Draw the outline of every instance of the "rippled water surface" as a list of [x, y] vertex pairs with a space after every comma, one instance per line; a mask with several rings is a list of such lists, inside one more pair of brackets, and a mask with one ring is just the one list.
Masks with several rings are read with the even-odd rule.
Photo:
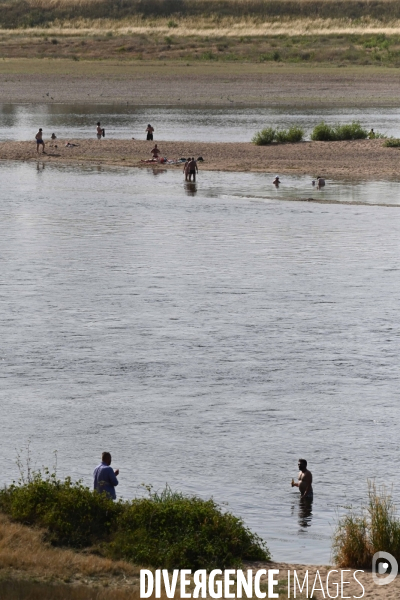
[[287, 128], [293, 125], [299, 125], [304, 128], [307, 138], [317, 123], [323, 120], [330, 124], [341, 123], [350, 123], [354, 120], [359, 120], [369, 131], [371, 127], [389, 136], [400, 137], [400, 109], [384, 108], [360, 109], [350, 108], [298, 109], [254, 107], [211, 108], [159, 107], [137, 107], [113, 105], [66, 105], [62, 104], [32, 105], [2, 104], [0, 108], [0, 141], [33, 139], [39, 126], [43, 128], [47, 140], [53, 131], [62, 139], [70, 139], [94, 137], [96, 132], [96, 123], [99, 119], [105, 129], [107, 137], [145, 139], [145, 129], [149, 122], [155, 127], [155, 140], [210, 141], [250, 141], [255, 132], [265, 127]]
[[[309, 190], [309, 180], [288, 177], [284, 187], [273, 189], [270, 175], [201, 173], [196, 187], [183, 185], [180, 173], [97, 168], [44, 167], [32, 164], [0, 164], [1, 350], [1, 485], [16, 477], [15, 452], [31, 437], [34, 463], [52, 465], [52, 451], [58, 450], [59, 474], [80, 477], [90, 486], [92, 471], [102, 450], [108, 448], [121, 471], [118, 495], [133, 497], [142, 481], [160, 488], [167, 482], [174, 488], [229, 503], [229, 508], [268, 541], [275, 559], [327, 564], [330, 556], [330, 538], [339, 507], [365, 499], [368, 477], [394, 486], [395, 501], [400, 501], [397, 470], [399, 459], [399, 383], [400, 209], [382, 206], [326, 205], [284, 201]], [[323, 192], [325, 198], [399, 203], [400, 184], [335, 185]], [[289, 486], [300, 456], [307, 458], [315, 479], [315, 498], [312, 516], [301, 514], [297, 494]]]

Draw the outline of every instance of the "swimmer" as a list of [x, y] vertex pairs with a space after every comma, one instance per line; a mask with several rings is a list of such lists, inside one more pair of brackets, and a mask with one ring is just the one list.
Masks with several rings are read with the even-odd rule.
[[325, 179], [320, 176], [317, 176], [317, 189], [320, 189], [325, 186]]
[[273, 181], [273, 184], [277, 187], [279, 187], [279, 185], [281, 182], [278, 175], [277, 175]]
[[291, 487], [298, 487], [301, 494], [301, 499], [313, 500], [312, 476], [311, 472], [307, 468], [307, 461], [300, 458], [298, 462], [299, 473], [298, 478], [298, 484], [292, 478]]

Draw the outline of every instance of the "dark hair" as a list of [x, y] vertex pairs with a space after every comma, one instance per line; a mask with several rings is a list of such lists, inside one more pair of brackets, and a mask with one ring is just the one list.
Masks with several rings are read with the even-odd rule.
[[193, 156], [191, 160], [195, 160]]
[[39, 128], [39, 131], [42, 131], [42, 128]]
[[300, 457], [298, 461], [300, 464], [304, 464], [306, 468], [307, 466], [307, 460], [301, 458]]
[[102, 461], [104, 462], [110, 460], [111, 462], [111, 454], [108, 452], [103, 452], [102, 455]]
[[97, 125], [100, 126], [100, 122], [97, 122]]

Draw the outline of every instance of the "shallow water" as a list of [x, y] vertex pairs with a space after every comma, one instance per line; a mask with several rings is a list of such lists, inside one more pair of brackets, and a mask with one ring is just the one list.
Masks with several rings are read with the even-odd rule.
[[[400, 502], [397, 469], [399, 450], [397, 423], [400, 417], [398, 398], [400, 226], [399, 208], [286, 202], [281, 200], [309, 190], [306, 178], [285, 178], [286, 184], [276, 191], [270, 183], [273, 174], [200, 173], [197, 186], [185, 186], [178, 172], [127, 169], [81, 168], [5, 163], [0, 164], [0, 181], [3, 191], [0, 207], [0, 251], [2, 270], [0, 293], [2, 403], [0, 484], [16, 478], [15, 448], [22, 448], [30, 436], [35, 465], [52, 465], [52, 451], [58, 450], [58, 473], [91, 482], [91, 473], [102, 450], [108, 448], [121, 472], [118, 494], [128, 498], [139, 492], [142, 481], [161, 489], [167, 481], [172, 488], [227, 502], [230, 509], [267, 540], [275, 560], [328, 563], [330, 555], [330, 538], [340, 507], [366, 499], [368, 477], [393, 486], [395, 499]], [[361, 184], [324, 190], [324, 197], [361, 198], [368, 202], [383, 199], [398, 203], [400, 183]], [[307, 458], [315, 479], [313, 515], [302, 515], [297, 494], [289, 486], [300, 456]]]
[[106, 136], [118, 139], [145, 139], [145, 129], [149, 122], [155, 127], [155, 140], [166, 140], [226, 142], [248, 142], [256, 132], [265, 127], [287, 128], [294, 124], [304, 128], [307, 137], [317, 123], [323, 120], [330, 124], [341, 123], [350, 123], [354, 120], [359, 120], [364, 127], [374, 129], [389, 136], [400, 137], [400, 108], [334, 109], [292, 109], [242, 107], [222, 108], [149, 107], [140, 108], [116, 105], [69, 105], [65, 104], [35, 105], [2, 104], [0, 108], [0, 141], [33, 139], [39, 126], [43, 128], [47, 140], [53, 131], [62, 139], [70, 139], [94, 137], [96, 132], [96, 123], [99, 119], [106, 130]]

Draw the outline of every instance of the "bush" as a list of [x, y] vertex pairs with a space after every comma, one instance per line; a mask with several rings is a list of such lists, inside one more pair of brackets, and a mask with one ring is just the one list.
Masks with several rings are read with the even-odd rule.
[[333, 554], [336, 564], [340, 567], [348, 567], [364, 569], [372, 567], [372, 558], [375, 553], [381, 550], [391, 553], [400, 562], [400, 522], [396, 516], [396, 510], [390, 495], [383, 489], [378, 493], [374, 484], [369, 484], [368, 499], [368, 505], [357, 514], [352, 511], [340, 519], [333, 539]]
[[36, 525], [46, 528], [48, 532], [47, 538], [56, 545], [64, 545], [79, 548], [91, 545], [97, 541], [107, 537], [111, 529], [112, 524], [121, 508], [121, 503], [115, 503], [103, 494], [94, 494], [80, 482], [72, 483], [69, 477], [60, 482], [54, 475], [44, 479], [40, 473], [35, 473], [29, 482], [21, 484], [14, 484], [0, 491], [0, 509], [16, 521], [29, 525]]
[[349, 140], [364, 139], [368, 138], [368, 131], [362, 128], [359, 122], [352, 122], [352, 124], [338, 125], [334, 127], [335, 139], [339, 141]]
[[278, 143], [294, 143], [302, 141], [304, 136], [304, 130], [299, 127], [293, 126], [286, 130], [276, 130], [270, 127], [256, 133], [252, 139], [252, 142], [257, 145], [266, 145], [270, 144], [275, 141]]
[[117, 534], [111, 545], [112, 557], [117, 558], [125, 558], [144, 564], [161, 565], [166, 568], [176, 567], [198, 569], [202, 568], [211, 569], [216, 567], [223, 568], [240, 565], [242, 558], [248, 560], [264, 560], [269, 558], [269, 554], [261, 539], [244, 527], [242, 520], [229, 513], [222, 513], [219, 508], [212, 499], [205, 501], [195, 497], [189, 497], [173, 492], [167, 488], [160, 496], [153, 494], [150, 498], [132, 501], [118, 518]]
[[275, 139], [277, 143], [296, 143], [302, 141], [304, 137], [304, 131], [301, 127], [293, 126], [286, 130], [277, 130], [275, 135]]
[[270, 144], [274, 141], [275, 137], [275, 129], [274, 129], [270, 127], [264, 129], [259, 132], [258, 132], [253, 136], [252, 141], [255, 145], [266, 145]]
[[396, 138], [390, 138], [386, 140], [383, 145], [386, 147], [400, 147], [400, 139]]
[[330, 126], [324, 122], [320, 122], [314, 129], [311, 135], [311, 140], [316, 141], [339, 141], [361, 139], [366, 139], [368, 136], [368, 131], [362, 128], [359, 122], [353, 122], [350, 124]]
[[206, 569], [236, 567], [244, 560], [270, 560], [270, 553], [263, 540], [246, 528], [241, 519], [221, 510], [212, 499], [207, 501], [173, 492], [168, 488], [161, 494], [150, 493], [149, 497], [127, 501], [112, 502], [105, 494], [94, 493], [80, 482], [72, 483], [69, 477], [62, 482], [53, 475], [43, 476], [36, 472], [29, 480], [20, 482], [0, 491], [0, 509], [14, 520], [29, 525], [34, 525], [46, 528], [48, 539], [54, 544], [78, 548], [96, 546], [96, 550], [106, 556], [125, 559], [144, 565], [167, 568], [177, 568]]

